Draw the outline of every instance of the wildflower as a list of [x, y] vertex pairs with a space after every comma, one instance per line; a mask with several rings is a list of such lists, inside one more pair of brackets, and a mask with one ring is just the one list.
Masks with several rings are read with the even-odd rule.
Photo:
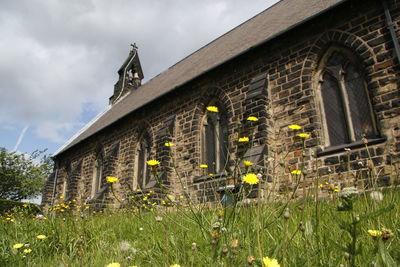
[[209, 177], [213, 177], [214, 176], [211, 172], [209, 175]]
[[244, 162], [243, 160], [244, 165], [247, 167], [254, 165], [253, 164], [253, 162], [245, 160]]
[[37, 220], [43, 220], [45, 217], [41, 214], [37, 214], [36, 217]]
[[297, 136], [303, 139], [309, 138], [310, 136], [310, 134], [304, 133], [301, 133], [297, 134]]
[[321, 188], [323, 187], [323, 184], [319, 184], [318, 187]]
[[283, 214], [284, 219], [286, 219], [286, 220], [290, 218], [290, 212], [289, 208], [286, 208]]
[[211, 112], [218, 112], [218, 107], [214, 106], [208, 106], [206, 109]]
[[145, 229], [141, 227], [140, 226], [139, 231], [143, 231]]
[[22, 243], [16, 243], [18, 244], [14, 244], [13, 247], [14, 249], [18, 249], [24, 246], [24, 244]]
[[214, 230], [212, 233], [212, 238], [214, 239], [218, 239], [219, 233], [217, 230]]
[[254, 116], [249, 116], [247, 119], [247, 121], [254, 121], [254, 122], [258, 121], [258, 118]]
[[120, 250], [123, 251], [127, 251], [131, 248], [131, 244], [127, 241], [121, 241], [120, 245], [119, 246]]
[[340, 197], [344, 199], [350, 198], [356, 195], [358, 195], [358, 192], [356, 188], [354, 187], [345, 187], [347, 188], [343, 188], [339, 196]]
[[389, 239], [394, 236], [393, 232], [390, 229], [382, 228], [382, 240], [385, 241]]
[[202, 164], [201, 163], [200, 168], [208, 168], [208, 165], [204, 164]]
[[172, 264], [174, 265], [170, 265], [170, 267], [182, 267], [178, 264]]
[[40, 240], [42, 240], [46, 238], [46, 236], [44, 235], [37, 235], [36, 238]]
[[371, 200], [372, 199], [376, 201], [382, 201], [383, 199], [383, 194], [381, 192], [377, 191], [374, 191], [370, 193]]
[[265, 266], [266, 267], [280, 267], [280, 264], [277, 263], [279, 262], [275, 259], [267, 257], [263, 257], [263, 263]]
[[165, 145], [165, 146], [170, 147], [174, 146], [174, 143], [170, 142], [166, 142]]
[[251, 185], [258, 184], [259, 180], [259, 178], [257, 178], [257, 175], [253, 173], [249, 173], [247, 174], [242, 177], [244, 182], [247, 183]]
[[108, 183], [113, 183], [118, 181], [118, 178], [110, 176], [108, 176], [107, 175], [106, 180]]
[[250, 256], [249, 255], [248, 260], [249, 265], [252, 265], [255, 260], [255, 257], [254, 256]]
[[369, 235], [374, 238], [376, 238], [382, 236], [383, 232], [379, 230], [368, 230]]
[[164, 219], [160, 216], [156, 216], [155, 219], [157, 222], [160, 222]]
[[297, 175], [301, 175], [302, 174], [301, 170], [294, 170], [290, 172], [292, 173], [291, 174]]
[[109, 263], [111, 264], [107, 264], [106, 267], [118, 267], [122, 266], [118, 263]]
[[23, 252], [24, 254], [28, 254], [32, 252], [32, 250], [30, 249], [24, 249]]
[[231, 247], [234, 248], [238, 247], [238, 239], [232, 239], [231, 242]]
[[23, 204], [23, 207], [26, 208], [30, 205], [27, 204]]
[[225, 212], [221, 209], [218, 209], [217, 212], [218, 217], [222, 217], [224, 213]]
[[162, 205], [166, 205], [166, 204], [165, 200], [162, 200], [161, 203]]
[[222, 253], [226, 254], [227, 252], [228, 254], [228, 248], [226, 244], [223, 244], [222, 249]]
[[302, 127], [298, 125], [294, 124], [290, 125], [287, 127], [292, 130], [298, 130], [302, 129]]
[[247, 137], [241, 137], [243, 138], [239, 138], [238, 141], [239, 142], [249, 142], [249, 138]]
[[149, 166], [156, 166], [160, 164], [160, 162], [156, 160], [148, 160], [147, 163]]
[[197, 250], [197, 244], [194, 242], [193, 241], [191, 249], [194, 251], [195, 250]]

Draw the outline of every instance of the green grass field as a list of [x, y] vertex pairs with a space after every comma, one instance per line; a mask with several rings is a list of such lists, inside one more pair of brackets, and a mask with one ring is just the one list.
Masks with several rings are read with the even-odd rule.
[[[263, 266], [263, 257], [275, 258], [281, 266], [397, 266], [400, 262], [400, 244], [399, 240], [400, 228], [400, 193], [396, 190], [383, 192], [383, 200], [374, 200], [367, 194], [361, 194], [351, 200], [354, 205], [353, 209], [345, 211], [338, 211], [339, 198], [326, 201], [293, 202], [249, 204], [245, 206], [204, 208], [194, 205], [190, 206], [183, 200], [171, 207], [154, 208], [153, 212], [134, 212], [130, 209], [116, 212], [107, 211], [95, 213], [86, 208], [71, 216], [72, 204], [64, 203], [64, 212], [52, 211], [42, 219], [29, 215], [28, 208], [22, 207], [12, 213], [1, 217], [0, 226], [0, 266], [106, 266], [111, 263], [118, 263], [122, 266], [170, 266], [176, 264], [182, 266]], [[372, 237], [368, 230], [380, 230], [371, 234], [377, 237]], [[44, 235], [45, 239], [38, 239], [37, 235]], [[13, 248], [17, 243], [22, 248]]]

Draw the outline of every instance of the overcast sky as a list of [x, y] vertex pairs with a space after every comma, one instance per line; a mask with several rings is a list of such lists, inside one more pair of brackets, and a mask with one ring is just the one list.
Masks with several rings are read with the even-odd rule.
[[131, 43], [136, 43], [139, 48], [139, 54], [146, 82], [150, 79], [189, 54], [277, 2], [279, 0], [149, 0], [143, 1], [131, 0], [0, 0], [0, 146], [29, 153], [36, 149], [48, 148], [51, 153], [56, 151], [60, 146], [97, 114], [106, 108], [117, 78], [117, 71], [128, 55]]

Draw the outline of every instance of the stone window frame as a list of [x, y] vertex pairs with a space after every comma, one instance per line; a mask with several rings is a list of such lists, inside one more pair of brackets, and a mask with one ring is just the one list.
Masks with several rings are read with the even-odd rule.
[[[216, 100], [211, 100], [207, 106], [216, 106], [220, 112], [215, 112], [205, 111], [203, 116], [201, 120], [201, 143], [201, 164], [208, 164], [208, 173], [219, 175], [224, 174], [228, 166], [229, 160], [229, 128], [227, 114], [223, 108]], [[209, 124], [209, 119], [211, 119], [214, 127], [211, 132], [214, 132], [213, 139], [214, 147], [213, 152], [213, 156], [215, 164], [210, 163], [210, 154], [206, 149], [211, 146], [207, 139], [207, 127]], [[222, 132], [224, 131], [224, 126], [226, 131], [225, 140], [223, 140]], [[222, 144], [221, 144], [221, 140], [228, 146], [224, 149]], [[225, 158], [225, 162], [223, 162], [222, 158]], [[225, 156], [220, 154], [223, 153], [226, 155]]]
[[66, 200], [69, 196], [68, 197], [69, 183], [71, 182], [67, 181], [72, 177], [70, 177], [71, 173], [71, 162], [68, 161], [65, 166], [64, 168], [65, 172], [65, 175], [63, 181], [61, 196]]
[[349, 96], [347, 92], [348, 88], [344, 82], [344, 73], [343, 69], [339, 70], [341, 76], [338, 84], [341, 104], [344, 106], [345, 112], [345, 122], [342, 123], [348, 127], [349, 142], [344, 142], [340, 144], [332, 145], [329, 135], [329, 123], [327, 118], [326, 109], [323, 99], [322, 89], [323, 79], [323, 75], [328, 71], [326, 66], [328, 61], [335, 52], [339, 53], [346, 56], [347, 61], [355, 66], [361, 76], [362, 76], [365, 93], [365, 101], [367, 102], [369, 114], [368, 115], [371, 121], [371, 126], [373, 130], [373, 136], [368, 137], [368, 141], [372, 144], [384, 141], [384, 139], [380, 137], [370, 98], [365, 79], [364, 70], [356, 54], [351, 51], [350, 49], [336, 45], [332, 45], [321, 55], [315, 77], [315, 83], [320, 112], [322, 119], [322, 131], [324, 150], [319, 152], [318, 155], [322, 156], [326, 154], [341, 151], [346, 147], [356, 147], [362, 145], [363, 143], [361, 139], [357, 139], [354, 132], [353, 120], [355, 120], [351, 113], [351, 110], [349, 106]]
[[[133, 189], [145, 189], [147, 184], [151, 181], [149, 166], [148, 167], [147, 162], [150, 158], [151, 154], [152, 142], [151, 137], [148, 131], [142, 131], [142, 133], [138, 139], [135, 145], [134, 152], [134, 163], [133, 174], [132, 185]], [[139, 162], [141, 153], [144, 153], [143, 157], [143, 161], [141, 163]], [[145, 151], [141, 150], [146, 145], [142, 142], [147, 142], [147, 147]], [[139, 172], [143, 172], [141, 177], [139, 177]], [[140, 182], [138, 182], [141, 181], [141, 185]]]
[[101, 192], [104, 172], [104, 153], [102, 148], [97, 148], [96, 156], [94, 160], [92, 178], [91, 199], [95, 198], [97, 194]]

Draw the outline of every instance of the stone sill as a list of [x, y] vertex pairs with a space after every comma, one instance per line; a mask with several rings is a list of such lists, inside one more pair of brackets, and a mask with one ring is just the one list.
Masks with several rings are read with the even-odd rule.
[[219, 174], [215, 174], [212, 176], [207, 175], [199, 176], [194, 178], [193, 183], [198, 183], [207, 181], [211, 180], [215, 180], [215, 179], [227, 177], [229, 175], [222, 173], [217, 173]]
[[[358, 148], [365, 147], [364, 141], [360, 140], [352, 143], [334, 146], [326, 148], [323, 150], [317, 152], [317, 157], [320, 157], [337, 153], [344, 152], [345, 152], [345, 148], [355, 149]], [[367, 146], [369, 146], [382, 143], [386, 141], [386, 137], [381, 137], [377, 138], [372, 138], [368, 139], [367, 138], [368, 142]]]

